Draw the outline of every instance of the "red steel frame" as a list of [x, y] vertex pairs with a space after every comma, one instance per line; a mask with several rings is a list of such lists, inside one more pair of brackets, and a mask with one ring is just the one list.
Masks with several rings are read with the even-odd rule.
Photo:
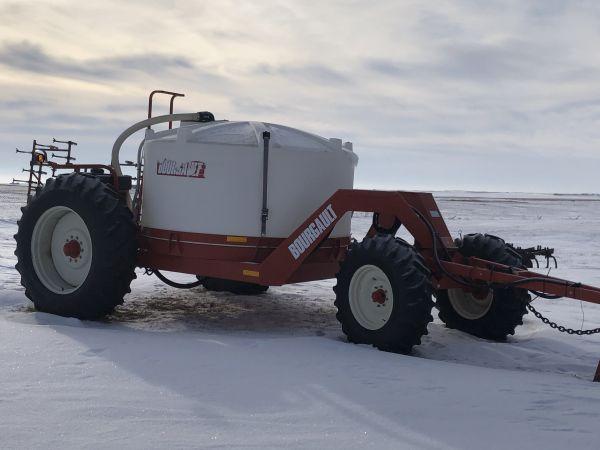
[[[432, 195], [428, 193], [394, 191], [342, 190], [337, 191], [328, 199], [288, 237], [284, 239], [199, 235], [174, 231], [142, 229], [140, 233], [140, 251], [138, 259], [138, 266], [269, 285], [277, 285], [335, 277], [349, 241], [328, 238], [329, 233], [344, 214], [353, 211], [374, 212], [379, 213], [379, 223], [383, 226], [390, 226], [398, 219], [415, 239], [415, 247], [420, 251], [431, 271], [435, 289], [466, 288], [459, 281], [474, 283], [483, 287], [520, 283], [518, 287], [552, 295], [561, 296], [600, 304], [600, 288], [572, 282], [472, 257], [466, 258], [460, 255]], [[336, 217], [321, 234], [309, 233], [312, 242], [296, 259], [290, 248], [328, 207], [333, 211]], [[219, 247], [263, 249], [253, 254], [253, 258], [237, 259], [233, 256], [226, 260], [212, 249], [203, 246]], [[367, 235], [375, 234], [376, 230], [372, 226]], [[442, 257], [435, 258], [434, 246]]]

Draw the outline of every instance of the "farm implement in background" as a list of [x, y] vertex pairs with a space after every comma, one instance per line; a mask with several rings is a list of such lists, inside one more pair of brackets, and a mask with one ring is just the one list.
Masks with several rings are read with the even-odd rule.
[[[61, 141], [53, 138], [53, 144], [40, 144], [37, 140], [33, 140], [32, 148], [29, 152], [16, 149], [16, 153], [22, 153], [30, 155], [29, 167], [22, 169], [22, 172], [28, 173], [28, 180], [17, 179], [13, 178], [13, 183], [26, 183], [28, 187], [27, 196], [27, 204], [31, 201], [33, 195], [39, 193], [43, 186], [42, 177], [47, 174], [43, 167], [49, 167], [52, 172], [52, 177], [56, 175], [56, 170], [62, 166], [69, 169], [72, 167], [71, 162], [76, 159], [71, 155], [72, 147], [78, 144], [72, 141]], [[50, 157], [53, 158], [65, 159], [66, 163], [62, 165], [50, 161]], [[66, 144], [68, 148], [61, 148], [54, 144]]]

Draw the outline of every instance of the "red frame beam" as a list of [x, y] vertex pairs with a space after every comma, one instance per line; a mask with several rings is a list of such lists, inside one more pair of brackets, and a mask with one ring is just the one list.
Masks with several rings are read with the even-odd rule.
[[[461, 264], [454, 262], [442, 262], [444, 269], [453, 275], [474, 282], [482, 282], [484, 287], [488, 285], [507, 285], [518, 281], [518, 287], [539, 292], [546, 294], [572, 298], [593, 303], [600, 304], [600, 289], [596, 287], [548, 276], [525, 270], [520, 270], [499, 264], [475, 258], [468, 258], [472, 265]], [[464, 287], [445, 275], [438, 282], [436, 288], [441, 289]], [[488, 268], [476, 266], [482, 262], [486, 263]], [[524, 281], [530, 279], [532, 281]]]

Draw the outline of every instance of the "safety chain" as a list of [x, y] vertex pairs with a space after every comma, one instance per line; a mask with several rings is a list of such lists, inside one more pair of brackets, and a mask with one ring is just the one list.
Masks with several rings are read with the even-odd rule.
[[544, 323], [548, 325], [552, 328], [564, 333], [571, 335], [575, 334], [580, 336], [583, 335], [589, 335], [596, 334], [600, 333], [600, 328], [584, 330], [578, 330], [567, 328], [552, 321], [545, 317], [540, 313], [529, 303], [526, 306], [532, 313]]

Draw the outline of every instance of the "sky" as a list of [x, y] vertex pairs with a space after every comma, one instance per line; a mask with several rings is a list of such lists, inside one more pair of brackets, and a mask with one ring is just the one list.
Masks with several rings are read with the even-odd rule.
[[[600, 126], [600, 2], [551, 0], [483, 1], [335, 1], [289, 0], [244, 2], [240, 1], [66, 0], [28, 2], [0, 0], [0, 181], [10, 181], [24, 167], [25, 157], [14, 153], [14, 148], [29, 149], [33, 140], [72, 139], [78, 142], [77, 161], [108, 163], [113, 140], [128, 126], [145, 118], [148, 92], [156, 88], [186, 93], [186, 97], [176, 101], [176, 112], [212, 111], [217, 119], [265, 121], [287, 125], [325, 136], [352, 141], [359, 159], [354, 186], [369, 189], [520, 191], [525, 192], [600, 192]], [[125, 156], [132, 154], [140, 138], [128, 140]], [[157, 103], [156, 111], [167, 111], [167, 103]]]

